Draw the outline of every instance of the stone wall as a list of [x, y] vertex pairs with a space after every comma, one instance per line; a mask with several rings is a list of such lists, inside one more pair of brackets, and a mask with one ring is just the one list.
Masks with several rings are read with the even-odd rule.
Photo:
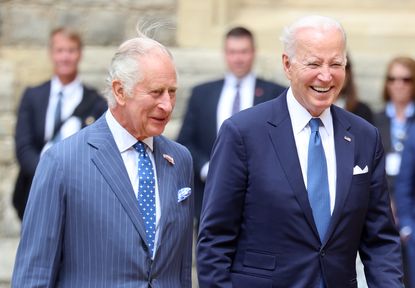
[[11, 205], [11, 196], [17, 171], [13, 139], [17, 108], [24, 88], [30, 85], [35, 85], [49, 78], [51, 74], [51, 68], [46, 49], [50, 31], [57, 26], [65, 25], [75, 28], [82, 34], [85, 45], [80, 72], [83, 82], [102, 90], [107, 67], [116, 48], [122, 41], [136, 35], [136, 24], [141, 21], [149, 22], [162, 20], [166, 26], [153, 37], [168, 46], [174, 46], [176, 42], [176, 15], [177, 5], [176, 0], [118, 0], [114, 1], [98, 0], [0, 0], [0, 132], [0, 237], [18, 236], [19, 230], [19, 222]]
[[179, 85], [178, 98], [172, 120], [167, 127], [165, 135], [171, 138], [176, 137], [186, 105], [190, 89], [196, 83], [220, 77], [225, 69], [221, 52], [223, 35], [230, 26], [245, 25], [255, 33], [258, 46], [258, 57], [256, 63], [256, 72], [263, 77], [284, 84], [288, 84], [282, 72], [281, 57], [281, 45], [278, 39], [282, 28], [300, 15], [313, 13], [331, 16], [341, 20], [347, 31], [359, 96], [377, 110], [381, 108], [380, 95], [385, 65], [391, 57], [400, 54], [415, 56], [415, 30], [408, 28], [415, 26], [415, 0], [392, 2], [385, 0], [353, 0], [339, 3], [327, 0], [312, 1], [262, 0], [118, 0], [111, 1], [100, 0], [0, 0], [0, 191], [0, 236], [14, 236], [18, 234], [18, 222], [11, 206], [11, 194], [17, 170], [14, 153], [13, 138], [17, 107], [23, 90], [29, 85], [35, 85], [49, 78], [52, 73], [46, 47], [50, 30], [61, 25], [72, 26], [82, 33], [85, 45], [80, 72], [81, 79], [87, 84], [102, 90], [108, 64], [117, 46], [124, 40], [134, 36], [137, 22], [143, 20], [160, 20], [168, 25], [158, 31], [155, 38], [172, 49], [179, 72]]

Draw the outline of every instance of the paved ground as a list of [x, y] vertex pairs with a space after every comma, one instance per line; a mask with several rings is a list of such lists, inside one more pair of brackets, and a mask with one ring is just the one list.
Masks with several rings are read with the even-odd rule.
[[16, 251], [18, 243], [18, 238], [0, 238], [0, 288], [10, 287], [10, 279], [12, 272], [14, 261]]
[[[14, 261], [16, 251], [18, 243], [18, 238], [0, 238], [0, 288], [10, 287], [10, 279], [12, 272]], [[359, 288], [367, 288], [364, 278], [363, 274], [362, 267], [359, 260], [357, 262]], [[197, 270], [193, 269], [193, 275], [194, 288], [198, 287], [196, 283], [196, 271]]]

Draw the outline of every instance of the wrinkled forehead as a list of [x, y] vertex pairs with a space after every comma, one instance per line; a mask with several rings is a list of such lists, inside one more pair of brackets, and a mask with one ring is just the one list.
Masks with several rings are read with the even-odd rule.
[[314, 54], [324, 56], [331, 58], [334, 57], [338, 58], [339, 57], [345, 60], [346, 58], [346, 45], [344, 36], [343, 32], [339, 29], [331, 26], [332, 27], [326, 27], [310, 28], [312, 27], [301, 28], [296, 31], [295, 40], [296, 38], [295, 45], [296, 54]]

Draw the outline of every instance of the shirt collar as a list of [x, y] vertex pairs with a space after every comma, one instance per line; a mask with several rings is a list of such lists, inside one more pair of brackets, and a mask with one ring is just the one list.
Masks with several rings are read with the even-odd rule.
[[[130, 149], [133, 145], [137, 143], [137, 139], [132, 135], [123, 127], [119, 123], [112, 114], [110, 110], [107, 110], [106, 115], [105, 115], [107, 123], [116, 143], [118, 150], [122, 153]], [[153, 147], [154, 137], [148, 137], [141, 141], [146, 144], [153, 153]]]
[[82, 84], [79, 78], [80, 77], [77, 77], [71, 82], [65, 85], [64, 86], [56, 75], [52, 77], [51, 82], [51, 92], [53, 95], [57, 94], [61, 91], [62, 91], [64, 95], [71, 94], [73, 94], [73, 90], [74, 91], [80, 87], [82, 87]]
[[233, 74], [229, 72], [225, 74], [225, 84], [234, 87], [236, 87], [237, 83], [240, 82], [242, 86], [242, 83], [246, 83], [248, 81], [255, 79], [255, 74], [251, 72], [245, 76], [241, 78], [238, 78]]
[[[386, 105], [385, 111], [386, 115], [390, 118], [395, 118], [396, 116], [396, 109], [392, 102], [387, 102]], [[407, 118], [412, 117], [415, 113], [415, 106], [413, 102], [411, 102], [406, 106], [405, 111], [405, 115]]]
[[[306, 127], [313, 116], [300, 104], [294, 96], [290, 87], [287, 92], [287, 103], [288, 109], [292, 124], [294, 133], [297, 134], [299, 133]], [[331, 114], [330, 107], [327, 107], [319, 117], [321, 120], [328, 135], [331, 135], [333, 130], [333, 123]]]

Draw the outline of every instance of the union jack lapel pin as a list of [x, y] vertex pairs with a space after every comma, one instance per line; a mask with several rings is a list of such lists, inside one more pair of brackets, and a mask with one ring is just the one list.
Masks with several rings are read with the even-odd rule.
[[171, 157], [171, 156], [167, 154], [163, 154], [163, 158], [167, 160], [171, 165], [174, 165], [175, 163], [173, 157]]

